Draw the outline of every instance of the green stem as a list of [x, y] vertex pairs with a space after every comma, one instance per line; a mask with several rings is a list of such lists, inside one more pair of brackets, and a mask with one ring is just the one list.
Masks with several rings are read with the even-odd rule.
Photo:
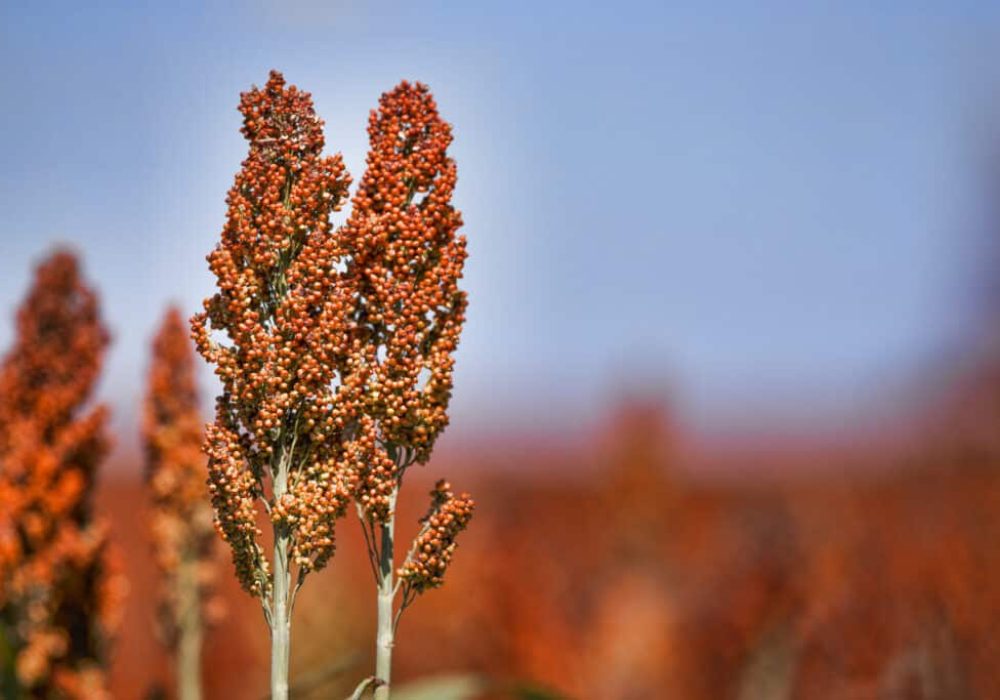
[[[274, 555], [270, 621], [271, 625], [271, 686], [272, 700], [287, 700], [290, 640], [290, 622], [289, 599], [290, 576], [288, 554], [290, 537], [286, 525], [282, 523], [274, 525]], [[278, 463], [278, 469], [274, 477], [274, 501], [278, 503], [287, 490], [288, 470], [286, 459], [280, 459]]]
[[178, 622], [179, 634], [176, 665], [178, 700], [202, 700], [200, 662], [202, 640], [202, 624], [200, 611], [199, 587], [197, 578], [198, 566], [196, 558], [190, 553], [184, 556], [178, 571]]
[[398, 485], [390, 495], [389, 514], [385, 523], [381, 525], [381, 539], [379, 569], [377, 609], [376, 668], [375, 678], [379, 684], [375, 689], [374, 700], [390, 700], [391, 665], [395, 626], [393, 606], [395, 596], [394, 573], [394, 528], [395, 510], [398, 491]]

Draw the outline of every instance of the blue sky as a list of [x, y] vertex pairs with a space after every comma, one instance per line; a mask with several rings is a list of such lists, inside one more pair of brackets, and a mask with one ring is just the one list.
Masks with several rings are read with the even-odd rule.
[[[193, 311], [212, 288], [204, 260], [222, 229], [225, 194], [245, 152], [235, 108], [239, 92], [264, 81], [271, 66], [314, 95], [331, 150], [342, 151], [355, 178], [362, 174], [366, 116], [381, 92], [405, 77], [430, 83], [445, 117], [454, 124], [460, 180], [457, 196], [471, 244], [466, 280], [473, 303], [459, 361], [456, 430], [589, 421], [622, 386], [667, 393], [692, 427], [708, 431], [760, 419], [839, 418], [875, 402], [957, 334], [969, 267], [969, 240], [981, 222], [985, 138], [991, 133], [999, 13], [973, 3], [901, 4], [718, 3], [708, 12], [703, 4], [554, 2], [396, 3], [313, 2], [64, 4], [0, 2], [0, 132], [4, 136], [0, 176], [0, 309], [12, 309], [25, 290], [31, 265], [57, 240], [74, 245], [101, 291], [116, 341], [101, 392], [119, 407], [119, 426], [132, 429], [152, 330], [170, 299]], [[0, 341], [10, 342], [11, 323], [4, 323]]]

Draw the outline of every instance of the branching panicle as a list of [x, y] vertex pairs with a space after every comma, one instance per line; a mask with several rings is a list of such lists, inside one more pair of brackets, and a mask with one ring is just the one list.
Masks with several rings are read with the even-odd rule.
[[363, 423], [357, 447], [360, 474], [357, 497], [371, 518], [385, 522], [390, 493], [407, 465], [427, 461], [435, 440], [448, 423], [447, 408], [452, 389], [453, 353], [457, 347], [466, 309], [466, 293], [458, 287], [466, 255], [466, 238], [456, 233], [463, 221], [450, 202], [457, 179], [456, 163], [446, 154], [452, 139], [451, 127], [439, 117], [434, 99], [425, 85], [404, 82], [381, 97], [379, 109], [371, 114], [368, 129], [370, 140], [367, 168], [353, 199], [351, 216], [341, 235], [351, 264], [347, 274], [355, 295], [354, 318], [358, 320], [352, 352], [344, 369], [346, 382], [357, 394], [368, 423]]
[[445, 480], [439, 480], [430, 494], [432, 501], [430, 509], [421, 521], [423, 528], [415, 541], [409, 556], [399, 572], [399, 576], [409, 590], [418, 594], [443, 584], [444, 576], [455, 549], [457, 535], [469, 525], [475, 503], [467, 493], [456, 497]]
[[[273, 522], [291, 532], [291, 556], [304, 572], [322, 568], [333, 551], [333, 523], [348, 503], [350, 475], [338, 470], [339, 436], [345, 425], [344, 411], [336, 405], [336, 370], [344, 349], [347, 315], [334, 268], [342, 253], [331, 229], [330, 214], [342, 206], [349, 180], [340, 156], [323, 156], [322, 122], [315, 113], [310, 95], [286, 84], [281, 74], [273, 71], [265, 87], [243, 94], [240, 107], [250, 151], [229, 194], [227, 218], [220, 244], [207, 259], [218, 280], [219, 292], [205, 303], [205, 312], [193, 318], [193, 331], [200, 353], [215, 366], [225, 392], [217, 403], [216, 421], [208, 430], [206, 447], [210, 460], [210, 488], [219, 528], [231, 547], [240, 581], [247, 590], [263, 598], [270, 594], [266, 559], [259, 543], [257, 501], [262, 498]], [[284, 494], [275, 496], [275, 475], [283, 469], [289, 475]], [[229, 343], [215, 343], [209, 329], [224, 330]]]

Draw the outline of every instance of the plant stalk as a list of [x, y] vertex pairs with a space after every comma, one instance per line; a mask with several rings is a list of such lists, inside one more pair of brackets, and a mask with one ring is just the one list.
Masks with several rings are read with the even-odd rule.
[[395, 593], [394, 570], [394, 530], [395, 510], [398, 491], [398, 485], [391, 494], [389, 514], [386, 522], [381, 525], [381, 536], [377, 608], [376, 670], [375, 677], [379, 683], [374, 692], [374, 700], [389, 700], [391, 674], [392, 652], [394, 641], [394, 603]]
[[[286, 524], [276, 524], [274, 528], [274, 552], [271, 606], [271, 700], [288, 700], [288, 683], [290, 640], [289, 588], [290, 580], [288, 553], [290, 539]], [[286, 460], [281, 459], [274, 480], [274, 498], [277, 503], [287, 490], [288, 469]]]
[[176, 663], [176, 676], [178, 700], [201, 700], [201, 667], [200, 662], [202, 642], [202, 622], [201, 618], [198, 573], [198, 563], [195, 557], [189, 553], [183, 558], [178, 571], [178, 599], [179, 609], [178, 630], [179, 634]]

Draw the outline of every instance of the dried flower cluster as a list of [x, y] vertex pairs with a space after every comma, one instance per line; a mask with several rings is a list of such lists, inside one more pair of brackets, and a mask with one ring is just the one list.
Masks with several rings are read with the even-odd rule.
[[[193, 319], [194, 335], [201, 355], [216, 365], [225, 390], [217, 404], [216, 422], [208, 428], [211, 492], [220, 530], [232, 547], [239, 580], [248, 591], [265, 598], [270, 592], [268, 565], [260, 545], [256, 501], [264, 497], [272, 522], [290, 530], [290, 555], [300, 568], [300, 575], [322, 568], [334, 550], [334, 522], [348, 502], [349, 490], [337, 465], [345, 419], [336, 402], [335, 373], [346, 343], [346, 311], [335, 266], [340, 253], [328, 217], [342, 205], [348, 182], [340, 156], [321, 156], [324, 143], [321, 120], [315, 114], [309, 94], [286, 86], [281, 74], [273, 71], [265, 87], [243, 94], [240, 105], [250, 152], [229, 194], [227, 218], [221, 243], [208, 258], [220, 291], [206, 302], [206, 311]], [[229, 344], [214, 342], [209, 327], [225, 331]]]
[[[109, 338], [99, 316], [97, 297], [81, 280], [76, 259], [69, 252], [56, 252], [38, 267], [32, 289], [18, 312], [16, 341], [0, 369], [0, 628], [1, 642], [12, 652], [16, 673], [4, 673], [5, 692], [27, 692], [33, 697], [102, 698], [109, 641], [117, 620], [124, 585], [109, 550], [105, 525], [93, 518], [91, 504], [97, 469], [107, 450], [105, 432], [106, 410], [102, 407], [87, 408]], [[16, 683], [21, 691], [11, 691], [10, 686]]]
[[202, 451], [203, 432], [194, 367], [194, 355], [185, 321], [177, 308], [170, 308], [153, 342], [143, 425], [143, 434], [146, 451], [148, 484], [152, 506], [150, 522], [155, 560], [161, 576], [161, 627], [171, 645], [179, 643], [183, 634], [197, 634], [198, 630], [184, 629], [193, 625], [200, 628], [204, 620], [215, 616], [218, 605], [213, 605], [212, 584], [215, 574], [214, 547], [216, 539], [206, 485], [207, 475], [206, 461]]
[[428, 589], [443, 585], [443, 577], [457, 546], [455, 537], [466, 528], [471, 519], [474, 503], [467, 493], [457, 497], [451, 491], [449, 482], [440, 479], [431, 492], [432, 504], [428, 514], [422, 519], [423, 529], [414, 541], [413, 548], [399, 574], [408, 589], [416, 593], [421, 593]]
[[359, 393], [360, 417], [352, 452], [360, 476], [356, 497], [370, 519], [385, 523], [391, 508], [391, 496], [406, 466], [427, 461], [436, 438], [449, 422], [446, 411], [452, 389], [453, 353], [457, 347], [467, 302], [465, 292], [458, 288], [466, 255], [466, 239], [455, 235], [463, 220], [450, 203], [457, 178], [455, 163], [446, 153], [452, 139], [450, 126], [440, 118], [433, 98], [425, 85], [404, 82], [381, 97], [379, 109], [371, 114], [368, 129], [370, 144], [366, 172], [353, 199], [351, 215], [341, 235], [348, 260], [347, 276], [354, 298], [354, 341], [344, 367], [344, 384]]

